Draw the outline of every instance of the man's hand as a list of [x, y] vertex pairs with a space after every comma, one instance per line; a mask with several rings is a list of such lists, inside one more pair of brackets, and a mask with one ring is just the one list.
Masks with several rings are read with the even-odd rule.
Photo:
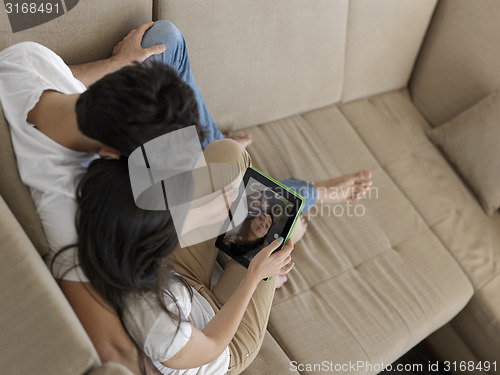
[[114, 48], [112, 53], [112, 57], [118, 60], [122, 65], [127, 65], [133, 62], [137, 62], [141, 63], [152, 55], [160, 54], [165, 51], [165, 45], [156, 45], [146, 49], [141, 47], [142, 38], [147, 30], [154, 25], [154, 22], [148, 22], [141, 25], [136, 29], [131, 30]]
[[127, 36], [114, 47], [111, 57], [107, 59], [81, 64], [69, 66], [75, 78], [81, 81], [87, 88], [92, 84], [108, 74], [116, 71], [123, 67], [131, 64], [136, 61], [140, 63], [152, 55], [164, 53], [165, 49], [165, 45], [156, 45], [145, 49], [141, 47], [142, 38], [147, 30], [154, 25], [154, 22], [148, 22], [129, 32]]

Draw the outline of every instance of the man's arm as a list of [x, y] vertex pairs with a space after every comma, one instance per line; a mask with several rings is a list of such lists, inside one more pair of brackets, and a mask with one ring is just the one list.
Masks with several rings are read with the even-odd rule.
[[165, 45], [157, 45], [146, 49], [142, 48], [141, 43], [144, 34], [149, 28], [153, 26], [154, 22], [149, 22], [141, 25], [136, 29], [131, 30], [126, 37], [117, 44], [114, 48], [110, 58], [87, 63], [69, 66], [75, 78], [79, 80], [87, 87], [100, 79], [106, 75], [115, 71], [136, 61], [140, 63], [152, 55], [159, 54], [165, 51]]
[[[90, 283], [84, 283], [73, 281], [66, 281], [62, 280], [60, 286], [62, 290], [81, 322], [95, 347], [103, 363], [108, 361], [117, 362], [125, 366], [135, 374], [142, 374], [140, 363], [140, 356], [136, 347], [123, 327], [120, 320], [117, 315], [113, 310], [97, 293]], [[159, 374], [159, 371], [154, 367], [146, 356], [143, 357], [149, 374]]]

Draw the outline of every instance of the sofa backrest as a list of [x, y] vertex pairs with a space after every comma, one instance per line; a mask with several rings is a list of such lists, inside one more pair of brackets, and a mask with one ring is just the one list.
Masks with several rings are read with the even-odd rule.
[[250, 2], [243, 0], [223, 0], [204, 2], [193, 0], [154, 0], [155, 19], [167, 19], [173, 22], [185, 36], [188, 46], [193, 73], [209, 109], [217, 124], [224, 130], [240, 129], [342, 101], [348, 101], [406, 86], [436, 4], [436, 0], [403, 1], [397, 0], [317, 0], [313, 1], [291, 0], [255, 0]]
[[56, 52], [69, 64], [74, 64], [97, 60], [109, 57], [114, 46], [120, 40], [133, 28], [152, 19], [152, 0], [80, 0], [73, 8], [63, 15], [49, 22], [26, 30], [13, 33], [6, 12], [0, 3], [0, 50], [22, 41], [33, 41], [43, 44]]
[[436, 10], [411, 80], [410, 87], [413, 100], [419, 109], [433, 126], [437, 126], [453, 118], [500, 87], [500, 47], [500, 2], [496, 0], [471, 1], [467, 0], [441, 0]]
[[0, 242], [1, 246], [0, 257], [0, 294], [1, 312], [0, 316], [1, 338], [0, 368], [2, 374], [83, 374], [94, 367], [98, 366], [100, 362], [94, 347], [76, 316], [48, 270], [45, 264], [32, 245], [2, 198], [0, 196]]
[[313, 2], [298, 0], [256, 0], [249, 2], [242, 0], [222, 0], [207, 2], [192, 0], [114, 0], [110, 1], [80, 0], [75, 7], [59, 18], [28, 30], [12, 33], [6, 12], [0, 12], [0, 50], [19, 41], [34, 40], [51, 48], [70, 64], [85, 62], [108, 57], [114, 45], [131, 29], [153, 18], [170, 20], [184, 33], [189, 48], [193, 72], [211, 113], [219, 126], [224, 130], [244, 128], [342, 101], [347, 101], [405, 87], [408, 82], [417, 55], [435, 7], [437, 0], [404, 1], [396, 0], [317, 0]]

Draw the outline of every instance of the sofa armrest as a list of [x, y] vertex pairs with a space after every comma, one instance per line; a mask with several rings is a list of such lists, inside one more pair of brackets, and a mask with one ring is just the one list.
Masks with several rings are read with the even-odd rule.
[[75, 374], [82, 374], [101, 364], [98, 355], [85, 331], [41, 258], [2, 198], [0, 196], [0, 283], [2, 287], [0, 291], [0, 330], [0, 367], [5, 374]]

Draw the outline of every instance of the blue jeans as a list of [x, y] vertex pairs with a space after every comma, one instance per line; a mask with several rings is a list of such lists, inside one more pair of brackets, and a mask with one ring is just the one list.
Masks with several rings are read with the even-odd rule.
[[[205, 130], [206, 136], [202, 144], [203, 150], [212, 142], [224, 137], [207, 110], [204, 100], [197, 86], [191, 71], [187, 48], [185, 40], [181, 32], [170, 21], [162, 21], [157, 21], [145, 34], [142, 41], [142, 47], [147, 48], [161, 44], [165, 45], [166, 49], [162, 54], [150, 56], [146, 61], [160, 61], [174, 68], [182, 79], [192, 88], [198, 104], [200, 121], [200, 126]], [[294, 178], [290, 178], [282, 181], [281, 182], [304, 197], [305, 201], [303, 211], [306, 211], [313, 206], [317, 199], [318, 194], [316, 187], [305, 181]]]
[[193, 89], [196, 100], [198, 104], [200, 124], [205, 131], [206, 136], [202, 144], [203, 149], [215, 140], [222, 139], [223, 135], [214, 122], [207, 109], [203, 98], [197, 86], [191, 71], [187, 48], [185, 40], [181, 32], [170, 21], [156, 21], [154, 25], [146, 32], [141, 43], [143, 48], [148, 48], [155, 45], [164, 44], [166, 48], [162, 54], [150, 56], [146, 61], [157, 61], [162, 62], [174, 68], [182, 79]]

